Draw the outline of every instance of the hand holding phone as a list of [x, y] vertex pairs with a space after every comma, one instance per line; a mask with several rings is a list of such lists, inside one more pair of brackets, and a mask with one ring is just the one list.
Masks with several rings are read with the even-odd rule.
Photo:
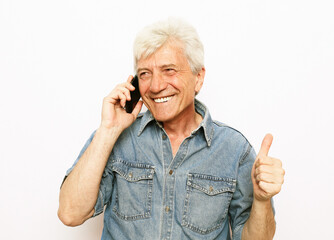
[[140, 97], [139, 87], [138, 78], [139, 77], [135, 76], [134, 77], [131, 82], [131, 83], [135, 88], [135, 90], [134, 91], [130, 91], [130, 95], [131, 99], [130, 101], [126, 101], [126, 103], [125, 108], [127, 113], [132, 113], [134, 107], [135, 107], [141, 96]]

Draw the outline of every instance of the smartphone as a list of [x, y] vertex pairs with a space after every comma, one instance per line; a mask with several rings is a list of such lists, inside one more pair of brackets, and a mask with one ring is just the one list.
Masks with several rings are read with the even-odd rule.
[[135, 90], [134, 91], [130, 91], [131, 100], [126, 102], [125, 108], [127, 113], [132, 113], [134, 107], [135, 107], [141, 96], [140, 96], [138, 80], [138, 77], [135, 75], [131, 82], [131, 83], [135, 88]]

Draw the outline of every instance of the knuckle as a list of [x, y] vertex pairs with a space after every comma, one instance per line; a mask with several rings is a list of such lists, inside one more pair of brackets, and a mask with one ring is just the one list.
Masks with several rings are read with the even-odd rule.
[[259, 173], [257, 176], [257, 177], [259, 181], [264, 180], [264, 174], [263, 173]]
[[263, 160], [264, 159], [261, 158], [257, 159], [256, 166], [257, 167], [261, 167], [259, 166], [263, 165]]
[[260, 165], [258, 168], [259, 172], [264, 172], [265, 170], [265, 166], [264, 165]]
[[279, 184], [280, 185], [276, 185], [275, 189], [273, 190], [275, 190], [275, 194], [279, 193], [281, 190], [281, 185]]
[[264, 181], [260, 181], [259, 184], [259, 185], [263, 191], [264, 190], [266, 192], [268, 192], [268, 188], [266, 183]]
[[282, 185], [284, 182], [284, 177], [283, 176], [279, 176], [278, 179], [278, 181], [277, 182]]
[[279, 159], [274, 159], [275, 162], [277, 166], [283, 167], [282, 166], [282, 161]]

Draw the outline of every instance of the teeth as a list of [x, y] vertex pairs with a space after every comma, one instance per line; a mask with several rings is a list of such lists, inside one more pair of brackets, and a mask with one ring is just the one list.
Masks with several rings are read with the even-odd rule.
[[172, 97], [166, 97], [164, 98], [160, 98], [154, 99], [155, 102], [160, 103], [166, 102], [170, 100]]

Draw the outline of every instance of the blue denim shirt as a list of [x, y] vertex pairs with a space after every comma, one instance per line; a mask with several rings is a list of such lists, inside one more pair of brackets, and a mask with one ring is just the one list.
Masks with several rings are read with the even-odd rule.
[[[174, 158], [170, 141], [163, 128], [153, 117], [149, 111], [138, 116], [137, 120], [121, 134], [114, 147], [107, 163], [100, 185], [99, 195], [96, 203], [94, 216], [102, 213], [106, 204], [104, 216], [103, 240], [143, 239], [147, 240], [170, 239], [241, 239], [243, 227], [249, 216], [253, 199], [252, 192], [251, 169], [256, 156], [255, 152], [245, 137], [238, 131], [221, 123], [212, 120], [208, 110], [203, 104], [196, 100], [195, 105], [197, 112], [202, 115], [203, 120], [198, 128], [191, 133], [182, 143]], [[94, 132], [82, 150], [77, 161], [91, 142]]]

